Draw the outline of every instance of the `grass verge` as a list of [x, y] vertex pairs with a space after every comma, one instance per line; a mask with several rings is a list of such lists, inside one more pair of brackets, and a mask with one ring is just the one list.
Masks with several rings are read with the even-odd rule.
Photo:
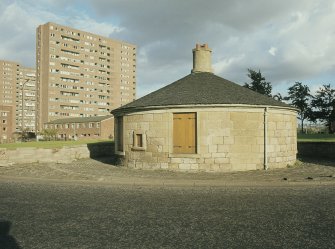
[[70, 141], [41, 141], [35, 142], [37, 141], [29, 142], [21, 142], [4, 144], [0, 144], [0, 148], [12, 149], [13, 150], [19, 148], [31, 147], [40, 148], [61, 148], [65, 146], [71, 146], [87, 144], [99, 143], [103, 142], [110, 143], [114, 142], [112, 140], [92, 139], [88, 140], [84, 140]]
[[298, 142], [335, 142], [335, 134], [298, 134]]

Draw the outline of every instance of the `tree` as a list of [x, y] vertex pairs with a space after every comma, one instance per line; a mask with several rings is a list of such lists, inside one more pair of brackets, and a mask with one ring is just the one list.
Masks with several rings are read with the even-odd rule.
[[335, 132], [333, 125], [332, 127], [332, 122], [335, 122], [335, 89], [332, 89], [328, 83], [328, 85], [324, 85], [320, 87], [313, 99], [311, 103], [311, 104], [313, 108], [313, 116], [312, 118], [314, 121], [319, 120], [325, 123], [328, 128], [330, 134]]
[[44, 138], [44, 139], [49, 141], [52, 140], [56, 140], [57, 132], [57, 130], [55, 129], [44, 129], [41, 133], [41, 134]]
[[294, 82], [296, 83], [292, 86], [288, 88], [288, 96], [283, 99], [288, 100], [292, 103], [290, 104], [294, 106], [298, 109], [298, 118], [300, 119], [301, 123], [301, 131], [304, 132], [304, 120], [312, 118], [310, 116], [311, 110], [310, 105], [310, 101], [312, 97], [309, 87], [306, 85], [304, 85], [300, 82]]
[[248, 73], [247, 76], [253, 81], [250, 83], [245, 83], [244, 87], [245, 87], [252, 90], [264, 95], [271, 97], [271, 93], [272, 89], [271, 83], [265, 81], [265, 77], [261, 74], [260, 70], [257, 72], [251, 69], [248, 69]]
[[278, 93], [272, 96], [273, 98], [274, 99], [278, 101], [282, 101], [286, 98], [282, 96], [281, 93]]

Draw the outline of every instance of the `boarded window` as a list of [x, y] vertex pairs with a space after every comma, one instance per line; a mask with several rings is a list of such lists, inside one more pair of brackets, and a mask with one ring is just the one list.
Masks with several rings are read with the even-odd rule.
[[116, 118], [117, 124], [117, 150], [121, 152], [123, 152], [123, 117], [118, 117]]
[[143, 147], [143, 134], [137, 134], [135, 135], [136, 137], [135, 141], [136, 147]]
[[135, 150], [145, 150], [146, 148], [146, 137], [144, 132], [142, 131], [134, 131], [133, 141], [133, 145], [132, 149]]
[[196, 113], [176, 113], [172, 115], [174, 120], [173, 123], [173, 152], [176, 153], [182, 153], [189, 154], [196, 153]]

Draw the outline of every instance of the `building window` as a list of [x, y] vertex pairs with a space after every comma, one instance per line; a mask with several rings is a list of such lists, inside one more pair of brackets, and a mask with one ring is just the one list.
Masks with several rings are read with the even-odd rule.
[[119, 152], [123, 152], [123, 117], [117, 117], [116, 120], [116, 133], [117, 141], [116, 139], [117, 143], [117, 149]]
[[174, 113], [173, 116], [173, 153], [188, 154], [194, 154], [197, 152], [196, 143], [196, 121], [197, 123], [196, 113]]
[[140, 131], [134, 131], [133, 138], [133, 148], [131, 149], [136, 150], [145, 150], [146, 148], [146, 137], [144, 132]]

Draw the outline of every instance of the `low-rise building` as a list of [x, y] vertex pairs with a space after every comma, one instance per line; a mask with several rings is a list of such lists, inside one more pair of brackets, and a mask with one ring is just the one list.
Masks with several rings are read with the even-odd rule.
[[0, 143], [5, 143], [10, 142], [14, 139], [15, 125], [15, 121], [14, 123], [15, 118], [14, 113], [14, 106], [4, 105], [0, 105]]
[[88, 139], [112, 139], [114, 131], [114, 121], [113, 116], [110, 115], [106, 116], [102, 116], [79, 118], [74, 118], [58, 119], [44, 124], [44, 130], [55, 130], [57, 138], [65, 140]]
[[193, 68], [190, 74], [160, 89], [121, 107], [112, 111], [115, 119], [115, 152], [122, 158], [121, 162], [126, 167], [141, 169], [162, 169], [180, 171], [237, 171], [256, 170], [272, 168], [283, 168], [295, 163], [297, 150], [296, 116], [298, 111], [293, 107], [246, 88], [213, 74], [211, 64], [211, 51], [206, 44], [198, 45], [193, 50]]

